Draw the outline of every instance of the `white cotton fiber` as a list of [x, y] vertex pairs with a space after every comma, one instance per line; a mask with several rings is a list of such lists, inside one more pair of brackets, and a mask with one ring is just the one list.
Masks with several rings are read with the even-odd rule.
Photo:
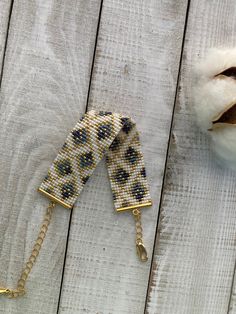
[[[193, 93], [194, 107], [196, 114], [198, 124], [203, 131], [208, 133], [212, 140], [212, 145], [213, 149], [223, 162], [232, 169], [236, 170], [236, 105], [234, 110], [229, 110], [230, 108], [234, 108], [234, 104], [236, 104], [236, 48], [231, 49], [211, 49], [206, 57], [195, 69], [195, 82], [193, 88]], [[222, 118], [218, 120], [219, 117], [227, 117], [222, 120]], [[233, 120], [233, 116], [235, 116], [235, 123]], [[214, 119], [218, 122], [213, 123]], [[223, 72], [224, 75], [218, 75]]]

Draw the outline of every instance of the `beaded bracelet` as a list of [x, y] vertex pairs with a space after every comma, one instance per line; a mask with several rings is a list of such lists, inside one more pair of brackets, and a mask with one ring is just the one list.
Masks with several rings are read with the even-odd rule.
[[26, 281], [36, 260], [47, 232], [48, 226], [51, 220], [53, 209], [57, 203], [67, 208], [72, 209], [80, 193], [99, 162], [105, 154], [114, 205], [116, 212], [122, 212], [130, 209], [135, 219], [136, 233], [136, 241], [135, 239], [137, 253], [141, 261], [148, 261], [147, 253], [143, 241], [141, 221], [141, 208], [152, 205], [143, 157], [138, 132], [135, 123], [129, 118], [116, 113], [89, 111], [83, 116], [69, 134], [38, 190], [50, 200], [39, 234], [28, 261], [23, 270], [17, 285], [17, 289], [0, 288], [0, 294], [13, 298], [24, 295]]

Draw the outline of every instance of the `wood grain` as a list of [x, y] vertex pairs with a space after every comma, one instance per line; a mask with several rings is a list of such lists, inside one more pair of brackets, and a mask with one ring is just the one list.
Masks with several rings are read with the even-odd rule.
[[9, 0], [1, 0], [0, 3], [0, 76], [1, 78], [1, 73], [3, 60], [5, 48], [5, 46], [7, 38], [8, 23], [10, 15], [11, 7], [11, 1]]
[[235, 267], [234, 268], [234, 275], [232, 283], [232, 287], [230, 295], [228, 307], [228, 311], [227, 314], [229, 313], [230, 314], [235, 314], [236, 312], [236, 288]]
[[[0, 189], [1, 204], [0, 209], [0, 228], [1, 232], [0, 241], [0, 285], [14, 287], [20, 274], [22, 268], [31, 250], [39, 229], [48, 201], [36, 191], [50, 164], [56, 155], [71, 127], [85, 110], [100, 4], [99, 0], [83, 1], [72, 0], [68, 1], [41, 0], [37, 1], [15, 0], [13, 8], [2, 83], [1, 97], [0, 134], [0, 152], [1, 156], [0, 171], [1, 182]], [[70, 211], [57, 206], [49, 232], [38, 260], [27, 284], [27, 294], [24, 298], [13, 301], [1, 298], [0, 313], [44, 313], [56, 313], [60, 289], [69, 217]]]
[[[183, 0], [147, 1], [138, 0], [126, 1], [118, 1], [106, 0], [103, 4], [102, 14], [91, 87], [89, 109], [99, 109], [119, 112], [132, 116], [137, 122], [137, 126], [141, 133], [141, 137], [154, 204], [153, 208], [143, 210], [143, 217], [144, 239], [150, 255], [152, 251], [165, 158], [176, 85], [187, 1]], [[59, 313], [91, 313], [134, 314], [143, 313], [150, 266], [150, 261], [145, 264], [140, 263], [136, 256], [134, 241], [135, 233], [133, 219], [129, 212], [117, 214], [113, 209], [111, 194], [105, 167], [103, 161], [84, 189], [73, 213], [60, 309]]]
[[235, 1], [196, 1], [191, 1], [184, 52], [179, 89], [174, 117], [174, 126], [172, 132], [163, 197], [160, 214], [157, 239], [146, 313], [151, 314], [214, 314], [228, 313], [228, 309], [236, 255], [236, 213], [235, 209], [236, 195], [236, 175], [230, 171], [218, 165], [215, 158], [211, 152], [209, 140], [205, 135], [201, 134], [195, 124], [191, 108], [192, 67], [200, 57], [204, 57], [206, 50], [213, 46], [233, 46], [236, 42], [236, 25], [233, 21], [236, 11]]

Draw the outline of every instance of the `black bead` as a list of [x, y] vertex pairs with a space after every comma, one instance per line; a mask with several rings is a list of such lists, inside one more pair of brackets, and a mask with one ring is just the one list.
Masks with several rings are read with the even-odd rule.
[[112, 112], [106, 111], [101, 111], [100, 110], [99, 115], [102, 116], [112, 115]]
[[72, 131], [72, 133], [73, 139], [76, 144], [82, 144], [86, 143], [87, 139], [87, 135], [86, 130], [85, 128], [83, 128], [76, 130]]
[[120, 140], [117, 138], [115, 138], [111, 144], [109, 148], [110, 149], [113, 151], [117, 150], [119, 148], [120, 144]]
[[75, 189], [74, 191], [74, 186], [73, 184], [69, 182], [70, 183], [66, 183], [63, 185], [61, 190], [62, 196], [64, 199], [68, 198], [74, 195]]
[[147, 169], [143, 168], [142, 169], [140, 172], [143, 177], [146, 178], [146, 170]]
[[109, 124], [102, 124], [104, 125], [100, 125], [98, 128], [98, 132], [97, 135], [99, 140], [105, 139], [109, 137], [111, 134], [111, 125]]
[[137, 182], [132, 186], [131, 191], [132, 195], [139, 201], [141, 201], [145, 195], [146, 192], [145, 189], [141, 183]]
[[67, 143], [64, 143], [61, 149], [64, 150], [67, 148]]
[[47, 174], [44, 178], [43, 182], [44, 180], [45, 182], [49, 180], [49, 174]]
[[125, 155], [126, 160], [133, 164], [136, 163], [137, 160], [139, 155], [138, 156], [138, 152], [132, 147], [129, 147], [126, 152]]
[[128, 207], [130, 204], [127, 202], [123, 202], [122, 205], [122, 207]]
[[57, 171], [58, 171], [60, 175], [67, 175], [72, 173], [72, 169], [71, 164], [69, 160], [63, 160], [59, 162], [56, 165]]
[[89, 176], [85, 176], [87, 177], [83, 177], [82, 180], [83, 184], [86, 184], [87, 180], [88, 182]]
[[129, 173], [123, 169], [121, 168], [119, 169], [118, 169], [115, 175], [115, 179], [118, 183], [123, 184], [126, 182], [129, 177]]
[[123, 125], [122, 130], [127, 134], [130, 132], [133, 127], [133, 124], [129, 118], [121, 118], [122, 123]]
[[50, 194], [52, 194], [52, 188], [49, 188], [49, 187], [45, 189], [46, 192]]
[[81, 168], [85, 168], [90, 166], [93, 165], [94, 161], [93, 160], [93, 156], [92, 152], [87, 153], [83, 154], [80, 157], [80, 166]]

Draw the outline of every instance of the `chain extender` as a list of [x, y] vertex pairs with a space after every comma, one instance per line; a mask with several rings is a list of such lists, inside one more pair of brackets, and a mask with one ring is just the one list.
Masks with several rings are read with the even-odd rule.
[[49, 224], [50, 224], [53, 210], [56, 204], [55, 202], [51, 201], [50, 202], [46, 210], [46, 211], [43, 222], [41, 226], [40, 231], [33, 247], [32, 253], [31, 254], [22, 272], [17, 284], [17, 288], [15, 289], [1, 288], [0, 286], [0, 295], [4, 295], [8, 297], [9, 298], [16, 298], [24, 295], [26, 291], [25, 292], [25, 288], [26, 282], [31, 271], [35, 263], [40, 251], [47, 232]]
[[[56, 205], [55, 201], [50, 201], [46, 211], [42, 225], [41, 225], [39, 233], [32, 250], [32, 252], [24, 268], [18, 281], [16, 289], [2, 288], [0, 286], [0, 295], [4, 295], [10, 298], [17, 298], [24, 295], [26, 293], [25, 286], [29, 275], [36, 261], [40, 251], [48, 229], [49, 225], [51, 221], [52, 215], [53, 210]], [[136, 230], [136, 248], [138, 256], [142, 262], [147, 262], [148, 258], [146, 249], [143, 243], [143, 238], [142, 231], [143, 231], [141, 223], [141, 212], [138, 208], [131, 210], [134, 217]]]

